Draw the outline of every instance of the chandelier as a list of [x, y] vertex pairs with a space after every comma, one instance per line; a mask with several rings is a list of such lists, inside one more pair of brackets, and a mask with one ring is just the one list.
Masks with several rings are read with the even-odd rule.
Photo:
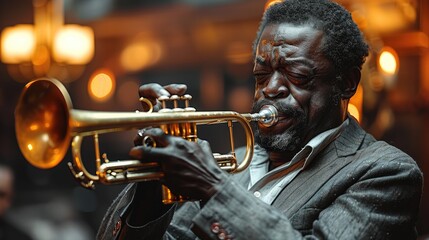
[[94, 54], [94, 35], [93, 31], [90, 27], [73, 24], [64, 24], [64, 12], [62, 0], [33, 0], [34, 16], [34, 25], [28, 24], [18, 24], [14, 26], [6, 27], [1, 34], [1, 61], [7, 65], [9, 73], [14, 79], [21, 81], [27, 81], [39, 77], [54, 77], [66, 82], [74, 80], [82, 74], [85, 64], [90, 62]]

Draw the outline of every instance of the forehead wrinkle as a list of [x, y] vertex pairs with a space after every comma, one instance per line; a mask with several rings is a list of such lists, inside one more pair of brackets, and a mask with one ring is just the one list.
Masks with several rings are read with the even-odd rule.
[[298, 48], [294, 46], [284, 43], [274, 47], [273, 48], [271, 52], [271, 59], [270, 59], [273, 66], [279, 66], [281, 62], [288, 62], [288, 58], [289, 59], [295, 55], [298, 51], [297, 50]]
[[260, 42], [260, 50], [257, 55], [255, 59], [256, 64], [266, 65], [270, 62], [273, 67], [275, 67], [279, 65], [281, 59], [286, 59], [294, 55], [297, 51], [293, 51], [297, 49], [297, 47], [288, 44], [283, 41], [278, 41], [278, 42], [271, 40], [267, 40], [265, 39]]
[[281, 47], [277, 46], [274, 46], [271, 52], [271, 66], [272, 64], [273, 68], [277, 68], [279, 66], [280, 60], [280, 59], [285, 58], [286, 58], [286, 55], [284, 51], [281, 51]]
[[277, 28], [275, 33], [272, 34], [272, 38], [274, 42], [281, 43], [285, 43], [298, 44], [305, 41], [307, 39], [314, 36], [312, 36], [301, 30], [311, 28], [309, 29], [314, 29], [312, 26], [303, 24], [304, 25], [284, 24], [279, 24]]

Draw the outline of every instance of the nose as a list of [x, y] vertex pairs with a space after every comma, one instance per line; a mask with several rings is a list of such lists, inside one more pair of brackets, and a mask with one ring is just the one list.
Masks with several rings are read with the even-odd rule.
[[267, 83], [267, 85], [263, 88], [262, 92], [263, 92], [265, 98], [273, 99], [278, 98], [282, 98], [286, 97], [289, 93], [289, 90], [287, 86], [286, 87], [286, 82], [283, 78], [280, 73], [276, 72], [271, 76], [271, 77]]

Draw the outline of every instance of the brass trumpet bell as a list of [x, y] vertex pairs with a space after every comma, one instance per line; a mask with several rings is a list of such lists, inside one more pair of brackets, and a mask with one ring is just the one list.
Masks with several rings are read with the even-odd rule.
[[72, 109], [72, 104], [69, 96], [63, 85], [57, 81], [40, 80], [27, 85], [23, 93], [15, 110], [15, 125], [17, 141], [21, 151], [26, 159], [33, 165], [39, 168], [45, 169], [54, 167], [61, 162], [69, 147], [71, 137], [69, 123], [70, 110]]

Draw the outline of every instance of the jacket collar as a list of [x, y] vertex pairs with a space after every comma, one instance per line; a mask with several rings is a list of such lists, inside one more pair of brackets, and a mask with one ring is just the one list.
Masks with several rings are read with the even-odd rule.
[[338, 157], [344, 157], [352, 155], [356, 153], [361, 147], [366, 135], [367, 135], [365, 131], [360, 127], [356, 119], [350, 115], [348, 117], [350, 122], [348, 126], [344, 129], [342, 134], [334, 142]]

